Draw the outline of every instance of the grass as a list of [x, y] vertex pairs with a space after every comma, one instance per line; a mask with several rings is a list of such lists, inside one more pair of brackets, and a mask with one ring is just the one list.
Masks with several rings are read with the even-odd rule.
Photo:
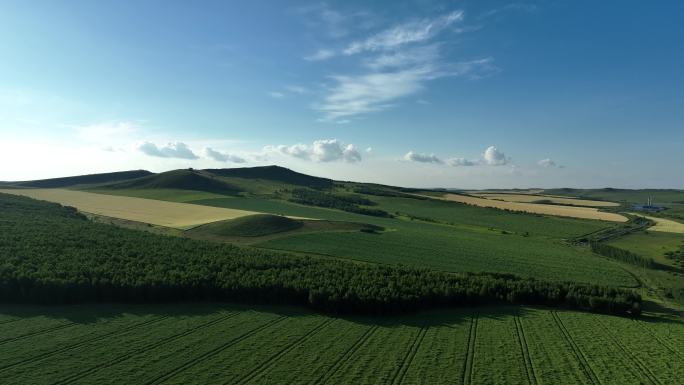
[[498, 200], [514, 202], [532, 203], [536, 203], [539, 201], [547, 201], [551, 203], [575, 206], [598, 207], [614, 207], [620, 205], [614, 202], [600, 201], [572, 198], [568, 198], [553, 196], [533, 194], [492, 193], [470, 193], [469, 195], [477, 196], [482, 198]]
[[622, 286], [636, 286], [636, 281], [615, 263], [596, 256], [586, 250], [543, 239], [496, 233], [486, 234], [454, 230], [444, 226], [421, 224], [417, 226], [405, 226], [378, 234], [354, 233], [323, 233], [295, 235], [256, 244], [260, 247], [326, 255], [385, 264], [403, 264], [445, 271], [462, 272], [475, 272], [490, 271], [558, 281], [572, 281]]
[[589, 233], [611, 226], [610, 224], [597, 221], [583, 220], [571, 218], [551, 217], [522, 213], [513, 213], [491, 208], [482, 208], [453, 202], [434, 200], [419, 200], [403, 198], [373, 197], [375, 201], [379, 203], [378, 207], [392, 213], [397, 212], [409, 214], [418, 217], [431, 218], [443, 222], [482, 228], [486, 229], [491, 228], [521, 234], [525, 233], [554, 238], [570, 238]]
[[222, 237], [257, 237], [295, 230], [303, 227], [303, 221], [296, 220], [281, 216], [266, 214], [256, 214], [230, 220], [215, 222], [199, 226], [188, 231], [190, 234], [203, 234]]
[[675, 251], [684, 245], [684, 234], [648, 231], [642, 231], [625, 236], [608, 242], [608, 244], [633, 252], [640, 255], [652, 258], [657, 262], [663, 264], [671, 264], [671, 261], [665, 258], [665, 253], [671, 251]]
[[0, 191], [6, 193], [26, 196], [36, 199], [49, 201], [75, 207], [80, 210], [89, 213], [168, 227], [181, 228], [189, 228], [200, 224], [255, 214], [249, 211], [204, 207], [195, 205], [132, 197], [98, 194], [81, 191], [58, 189], [10, 189]]
[[259, 198], [219, 198], [195, 201], [191, 203], [247, 210], [258, 210], [274, 214], [373, 224], [389, 230], [380, 234], [370, 234], [357, 232], [297, 234], [270, 240], [256, 244], [261, 247], [318, 254], [385, 264], [397, 263], [449, 271], [492, 271], [559, 280], [566, 280], [624, 286], [636, 286], [636, 281], [614, 262], [608, 261], [584, 250], [566, 245], [560, 240], [596, 231], [613, 225], [603, 222], [568, 218], [548, 217], [469, 206], [451, 202], [373, 196], [378, 208], [392, 212], [397, 211], [434, 218], [454, 225], [372, 217], [328, 209], [304, 206], [282, 201]]
[[333, 318], [290, 307], [243, 306], [207, 303], [163, 305], [4, 306], [0, 312], [0, 382], [7, 385], [69, 384], [245, 384], [268, 383], [308, 384], [317, 383], [391, 383], [400, 384], [433, 383], [448, 384], [535, 383], [541, 384], [634, 383], [675, 384], [684, 377], [684, 323], [679, 319], [655, 314], [638, 321], [618, 317], [523, 307], [485, 307], [466, 310], [439, 310], [378, 321], [362, 317]]
[[531, 203], [509, 202], [456, 194], [446, 194], [439, 199], [464, 203], [477, 206], [497, 208], [498, 209], [515, 211], [546, 215], [551, 215], [584, 219], [599, 220], [617, 222], [624, 222], [628, 219], [621, 215], [613, 213], [599, 211], [596, 208], [573, 206], [550, 205]]

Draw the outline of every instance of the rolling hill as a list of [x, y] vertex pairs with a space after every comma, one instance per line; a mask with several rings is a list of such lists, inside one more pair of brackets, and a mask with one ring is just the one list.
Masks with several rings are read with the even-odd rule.
[[210, 173], [189, 169], [182, 169], [161, 173], [121, 182], [99, 186], [98, 189], [110, 189], [114, 190], [133, 189], [175, 189], [201, 191], [230, 195], [234, 195], [240, 190], [224, 181], [220, 180]]
[[7, 185], [31, 188], [63, 188], [84, 185], [90, 185], [108, 183], [121, 181], [150, 176], [154, 175], [153, 173], [145, 170], [133, 170], [131, 171], [126, 171], [94, 174], [66, 177], [54, 178], [38, 180], [13, 182], [6, 182]]

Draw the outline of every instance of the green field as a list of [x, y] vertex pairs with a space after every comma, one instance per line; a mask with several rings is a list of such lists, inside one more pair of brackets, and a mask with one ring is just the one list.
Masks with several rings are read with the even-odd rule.
[[684, 246], [684, 234], [649, 231], [644, 231], [625, 236], [609, 242], [610, 245], [634, 252], [635, 253], [652, 258], [657, 262], [663, 264], [669, 265], [673, 262], [664, 257], [666, 252], [675, 251]]
[[230, 197], [191, 201], [189, 203], [247, 210], [255, 210], [283, 215], [375, 224], [388, 230], [380, 234], [370, 234], [358, 232], [301, 234], [280, 237], [256, 245], [260, 247], [318, 254], [378, 263], [393, 264], [397, 263], [449, 271], [465, 271], [470, 272], [491, 271], [539, 277], [556, 280], [610, 284], [620, 286], [636, 286], [634, 278], [613, 262], [600, 258], [586, 250], [569, 246], [561, 240], [596, 231], [611, 225], [604, 222], [513, 213], [448, 202], [399, 198], [370, 197], [379, 203], [377, 207], [389, 211], [399, 211], [422, 217], [430, 216], [442, 222], [437, 223], [401, 218], [378, 218], [329, 209], [299, 205], [285, 201], [259, 198]]
[[578, 384], [592, 383], [617, 384], [676, 384], [684, 377], [684, 322], [660, 315], [636, 321], [618, 317], [531, 308], [504, 307], [463, 310], [437, 310], [408, 316], [377, 319], [355, 317], [333, 318], [290, 307], [241, 306], [226, 304], [106, 305], [53, 306], [5, 305], [0, 312], [0, 383], [7, 385], [70, 384], [353, 384], [385, 383], [390, 384]]
[[[14, 196], [1, 196], [0, 245], [5, 263], [0, 265], [0, 289], [27, 303], [77, 302], [83, 305], [3, 305], [0, 309], [0, 384], [371, 384], [676, 384], [684, 377], [684, 323], [680, 313], [684, 298], [684, 274], [663, 255], [684, 242], [683, 235], [639, 231], [623, 236], [631, 227], [596, 221], [518, 213], [435, 200], [410, 198], [400, 190], [356, 190], [353, 184], [336, 184], [325, 191], [331, 181], [315, 179], [307, 204], [291, 203], [291, 188], [312, 177], [297, 175], [293, 184], [258, 179], [251, 185], [243, 169], [238, 175], [212, 177], [200, 172], [200, 189], [182, 189], [177, 185], [198, 179], [194, 171], [144, 178], [144, 188], [109, 188], [90, 191], [265, 213], [172, 232], [140, 223], [96, 217], [96, 224], [71, 209]], [[654, 269], [635, 266], [592, 253], [583, 236], [601, 231], [614, 236], [605, 243], [655, 260]], [[393, 217], [373, 216], [319, 206], [347, 196], [353, 208], [381, 210]], [[640, 318], [626, 318], [628, 308], [642, 308], [638, 294], [645, 298]], [[208, 191], [222, 186], [234, 186], [229, 195]], [[623, 317], [569, 310], [610, 311]], [[118, 301], [151, 302], [143, 305], [109, 303]], [[138, 186], [138, 182], [118, 186]]]

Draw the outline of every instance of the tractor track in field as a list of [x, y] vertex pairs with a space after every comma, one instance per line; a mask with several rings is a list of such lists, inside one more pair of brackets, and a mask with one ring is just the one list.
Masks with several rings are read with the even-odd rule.
[[525, 367], [526, 374], [530, 385], [535, 385], [539, 383], [538, 379], [536, 377], [533, 366], [531, 357], [529, 352], [529, 348], [522, 324], [522, 321], [518, 315], [513, 317], [515, 325], [516, 334], [521, 351], [523, 359], [523, 363]]
[[315, 335], [331, 323], [335, 321], [335, 319], [329, 319], [324, 321], [302, 336], [292, 343], [285, 347], [252, 370], [252, 371], [242, 376], [240, 379], [233, 383], [240, 385], [245, 384], [257, 378], [274, 365], [283, 356], [291, 351], [299, 345]]
[[665, 348], [670, 351], [684, 361], [684, 354], [674, 347], [670, 345], [670, 343], [665, 341], [662, 336], [659, 336], [657, 332], [654, 331], [646, 325], [641, 321], [634, 319], [633, 321], [636, 323], [654, 338], [658, 342]]
[[[627, 349], [623, 344], [607, 326], [597, 317], [593, 317], [596, 322], [604, 329], [606, 335], [608, 335], [612, 341], [614, 345], [618, 347], [623, 353], [624, 357], [627, 357], [633, 363], [633, 367], [637, 369], [643, 377], [641, 378], [646, 378], [650, 382], [655, 385], [664, 385], [647, 366], [636, 356]], [[629, 367], [631, 365], [626, 365]]]
[[471, 322], [468, 337], [466, 354], [466, 358], [464, 361], [463, 369], [462, 373], [461, 384], [468, 385], [472, 383], [473, 371], [473, 367], [475, 351], [475, 346], [477, 335], [478, 319], [480, 315], [476, 314], [471, 318]]
[[594, 384], [600, 384], [602, 383], [591, 366], [590, 366], [586, 357], [574, 340], [557, 313], [553, 311], [549, 311], [551, 315], [569, 347], [573, 352], [582, 370], [589, 381]]
[[327, 382], [339, 369], [358, 349], [362, 346], [379, 327], [378, 325], [373, 325], [367, 329], [351, 347], [347, 349], [333, 365], [322, 375], [315, 381], [314, 380], [313, 384], [323, 384]]
[[390, 383], [393, 384], [401, 384], [406, 374], [416, 355], [419, 348], [422, 343], [424, 338], [429, 328], [430, 327], [424, 326], [419, 330], [410, 348], [398, 369], [395, 373]]
[[27, 338], [43, 334], [62, 329], [74, 326], [77, 324], [72, 322], [70, 323], [64, 324], [33, 332], [29, 333], [19, 336], [10, 338], [0, 341], [0, 345], [3, 345], [7, 343]]
[[225, 320], [239, 315], [239, 313], [231, 313], [226, 315], [199, 325], [179, 333], [166, 337], [162, 339], [125, 353], [109, 361], [94, 366], [56, 382], [52, 385], [59, 385], [71, 383], [97, 371], [103, 368], [112, 366], [125, 361], [136, 355], [163, 345], [191, 334], [197, 331], [221, 322]]
[[80, 347], [89, 343], [105, 339], [116, 335], [123, 334], [129, 331], [161, 321], [169, 317], [170, 316], [162, 316], [140, 323], [97, 336], [84, 340], [78, 342], [71, 345], [54, 350], [10, 364], [4, 366], [0, 366], [0, 372], [11, 368], [17, 366], [28, 363], [35, 362], [72, 349]]
[[156, 377], [144, 383], [144, 385], [149, 385], [161, 383], [209, 358], [213, 357], [232, 346], [270, 327], [283, 321], [289, 317], [285, 316], [280, 316], [234, 338], [216, 348], [202, 354], [181, 365], [170, 371]]

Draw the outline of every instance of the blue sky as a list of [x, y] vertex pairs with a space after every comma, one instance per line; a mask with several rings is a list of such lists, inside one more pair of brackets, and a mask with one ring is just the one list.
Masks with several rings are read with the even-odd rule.
[[278, 164], [303, 172], [340, 179], [379, 182], [400, 185], [474, 188], [509, 187], [684, 187], [684, 71], [683, 3], [672, 1], [650, 3], [639, 1], [391, 1], [289, 2], [73, 1], [0, 1], [0, 180], [17, 180], [141, 168], [157, 171], [188, 167], [235, 167]]

